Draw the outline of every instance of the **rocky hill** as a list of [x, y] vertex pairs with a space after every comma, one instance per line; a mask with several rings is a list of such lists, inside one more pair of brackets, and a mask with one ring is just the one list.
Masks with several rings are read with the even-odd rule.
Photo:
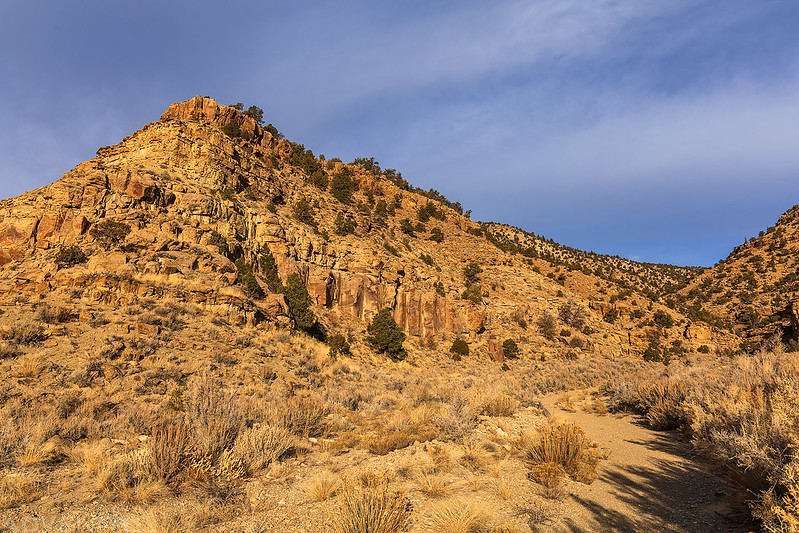
[[[633, 326], [648, 323], [658, 308], [643, 295], [628, 300], [630, 285], [645, 292], [682, 279], [693, 271], [686, 269], [659, 270], [620, 260], [616, 279], [612, 259], [595, 259], [578, 270], [546, 275], [522, 254], [507, 253], [495, 245], [503, 234], [493, 225], [484, 229], [460, 214], [458, 205], [422, 194], [391, 172], [383, 172], [366, 160], [351, 164], [321, 159], [235, 107], [223, 106], [206, 97], [171, 105], [158, 122], [149, 124], [116, 145], [99, 149], [97, 157], [79, 165], [55, 183], [0, 203], [0, 288], [5, 298], [67, 288], [84, 290], [84, 298], [119, 306], [144, 297], [174, 297], [236, 323], [256, 324], [263, 321], [284, 328], [295, 320], [282, 293], [269, 286], [268, 278], [284, 282], [296, 273], [310, 292], [323, 331], [341, 331], [357, 341], [379, 309], [388, 308], [415, 348], [447, 348], [458, 337], [494, 359], [502, 360], [502, 341], [513, 338], [529, 353], [592, 349], [609, 354], [643, 353], [654, 334]], [[697, 338], [683, 318], [663, 308], [673, 319], [655, 335], [667, 341], [727, 342], [706, 331]], [[580, 310], [576, 329], [559, 319], [560, 309], [569, 306]], [[549, 313], [556, 323], [539, 329], [536, 322]], [[70, 251], [86, 256], [86, 261], [71, 261], [62, 255]], [[560, 250], [557, 265], [579, 259]], [[474, 262], [471, 275], [464, 267]]]
[[562, 265], [569, 270], [583, 272], [613, 283], [622, 290], [633, 290], [642, 293], [651, 299], [656, 300], [662, 296], [677, 291], [706, 269], [699, 267], [684, 267], [672, 265], [639, 262], [617, 256], [612, 256], [584, 251], [563, 245], [539, 235], [508, 225], [491, 222], [483, 225], [487, 236], [501, 248], [512, 253], [518, 253], [528, 258], [539, 259], [548, 264], [555, 266]]
[[746, 338], [744, 349], [751, 351], [764, 342], [771, 344], [778, 341], [788, 344], [791, 349], [799, 347], [799, 223], [799, 206], [794, 206], [781, 216], [775, 225], [763, 231], [756, 237], [735, 248], [729, 256], [714, 267], [698, 276], [674, 296], [674, 307], [697, 319], [723, 326]]

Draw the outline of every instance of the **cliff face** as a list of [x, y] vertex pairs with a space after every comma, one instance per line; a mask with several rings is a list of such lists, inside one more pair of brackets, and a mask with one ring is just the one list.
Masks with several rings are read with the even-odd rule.
[[[3, 297], [66, 287], [87, 288], [86, 296], [113, 306], [145, 296], [174, 296], [240, 323], [268, 322], [287, 327], [291, 320], [282, 294], [250, 299], [241, 291], [235, 259], [250, 264], [265, 287], [260, 259], [266, 249], [273, 255], [281, 280], [296, 272], [305, 283], [327, 326], [356, 318], [354, 329], [361, 329], [382, 308], [391, 308], [397, 322], [419, 347], [434, 347], [459, 337], [479, 345], [491, 358], [500, 359], [502, 340], [512, 337], [531, 349], [553, 354], [568, 350], [595, 349], [614, 354], [637, 353], [650, 341], [651, 333], [631, 331], [634, 319], [623, 303], [603, 303], [583, 288], [600, 282], [590, 275], [546, 276], [528, 258], [502, 251], [482, 236], [479, 226], [461, 214], [365, 167], [315, 159], [309, 169], [307, 154], [231, 106], [221, 106], [209, 98], [198, 97], [170, 106], [158, 122], [147, 125], [114, 146], [99, 149], [95, 158], [80, 164], [53, 184], [0, 203], [0, 288]], [[545, 312], [556, 315], [564, 304], [579, 306], [587, 315], [581, 342], [543, 337], [534, 324]], [[86, 262], [70, 265], [57, 260], [64, 247], [75, 245], [89, 257]], [[110, 220], [131, 228], [118, 242], [108, 242], [101, 229]], [[351, 200], [334, 198], [335, 178], [351, 183]], [[682, 325], [658, 335], [695, 342]], [[476, 282], [464, 280], [464, 267], [474, 261], [482, 270]], [[623, 310], [619, 322], [603, 320], [609, 308]], [[647, 310], [635, 320], [652, 315], [643, 295], [633, 305]], [[603, 295], [623, 290], [604, 281]], [[432, 205], [433, 216], [420, 223], [421, 212]], [[460, 297], [470, 284], [471, 299]], [[305, 216], [298, 215], [298, 207], [305, 205]], [[715, 343], [709, 334], [701, 343]]]

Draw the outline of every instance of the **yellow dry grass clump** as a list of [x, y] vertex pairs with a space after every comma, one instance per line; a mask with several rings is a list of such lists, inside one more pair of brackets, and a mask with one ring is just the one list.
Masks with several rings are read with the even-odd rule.
[[387, 473], [366, 472], [354, 479], [345, 480], [341, 493], [341, 501], [338, 515], [335, 520], [335, 532], [340, 533], [397, 533], [405, 530], [409, 523], [411, 511], [411, 505], [409, 501], [402, 493], [389, 490], [389, 479]]
[[523, 457], [530, 464], [532, 477], [547, 487], [556, 486], [565, 474], [578, 481], [591, 484], [596, 478], [596, 466], [601, 457], [599, 451], [594, 448], [582, 429], [575, 423], [562, 423], [552, 421], [538, 428], [535, 434], [525, 433], [519, 441], [518, 446]]

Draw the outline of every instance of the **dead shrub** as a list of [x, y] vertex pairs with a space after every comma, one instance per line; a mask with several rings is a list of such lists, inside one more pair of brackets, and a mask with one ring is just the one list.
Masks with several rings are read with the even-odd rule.
[[215, 464], [224, 451], [233, 445], [243, 424], [243, 416], [233, 394], [226, 394], [223, 390], [221, 381], [212, 375], [207, 373], [192, 381], [184, 397], [185, 418], [194, 447], [196, 455], [200, 457], [206, 457]]
[[357, 480], [345, 480], [341, 494], [341, 501], [338, 514], [335, 518], [334, 529], [337, 533], [395, 533], [407, 530], [410, 522], [411, 506], [409, 501], [402, 493], [389, 490], [389, 482], [386, 474], [366, 473]]
[[17, 348], [7, 343], [3, 342], [4, 343], [0, 343], [0, 360], [5, 359], [9, 359], [18, 357], [21, 353]]
[[566, 472], [562, 465], [552, 462], [546, 462], [535, 465], [532, 465], [530, 471], [530, 477], [537, 482], [546, 488], [551, 489], [558, 486], [566, 476]]
[[550, 463], [561, 466], [566, 473], [577, 481], [589, 483], [595, 479], [595, 469], [600, 457], [596, 450], [592, 450], [590, 442], [581, 428], [576, 423], [562, 423], [551, 422], [538, 428], [536, 435], [532, 436], [526, 434], [519, 440], [519, 447], [525, 460], [532, 466]]
[[68, 322], [77, 316], [75, 314], [71, 309], [59, 306], [55, 307], [48, 305], [43, 305], [38, 311], [36, 315], [37, 319], [48, 324], [55, 324]]
[[155, 430], [150, 440], [149, 453], [143, 467], [145, 473], [149, 479], [167, 483], [173, 480], [181, 473], [187, 460], [190, 446], [189, 436], [187, 428], [183, 420], [176, 423], [164, 424]]
[[47, 337], [43, 327], [39, 325], [31, 323], [23, 323], [13, 327], [10, 332], [10, 340], [19, 345], [34, 345], [44, 341]]
[[276, 406], [272, 414], [273, 421], [277, 424], [300, 436], [307, 437], [319, 437], [327, 432], [327, 424], [326, 420], [327, 410], [323, 404], [311, 398], [291, 397], [286, 401], [285, 405]]
[[242, 461], [250, 473], [260, 471], [272, 463], [277, 461], [288, 451], [292, 449], [295, 444], [296, 439], [286, 428], [264, 424], [243, 430], [238, 436], [231, 451], [234, 457]]
[[508, 417], [514, 414], [519, 405], [519, 401], [514, 397], [504, 394], [497, 394], [488, 399], [483, 405], [482, 410], [482, 414], [495, 417]]
[[378, 434], [364, 439], [368, 450], [372, 453], [378, 455], [385, 455], [395, 450], [407, 447], [415, 442], [415, 437], [405, 430], [396, 430], [385, 433]]

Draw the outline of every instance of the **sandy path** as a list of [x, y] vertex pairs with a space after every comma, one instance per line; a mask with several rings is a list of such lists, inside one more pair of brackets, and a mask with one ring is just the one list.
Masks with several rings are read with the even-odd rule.
[[609, 458], [601, 462], [598, 469], [599, 478], [591, 485], [574, 484], [575, 489], [563, 503], [561, 517], [548, 524], [548, 530], [562, 532], [608, 532], [612, 531], [649, 532], [746, 532], [721, 516], [726, 511], [725, 498], [726, 487], [722, 479], [705, 467], [692, 451], [689, 443], [677, 432], [658, 432], [647, 429], [632, 416], [598, 415], [581, 411], [573, 412], [566, 411], [554, 404], [563, 393], [544, 397], [542, 403], [556, 419], [564, 419], [577, 422], [590, 438], [612, 452]]

